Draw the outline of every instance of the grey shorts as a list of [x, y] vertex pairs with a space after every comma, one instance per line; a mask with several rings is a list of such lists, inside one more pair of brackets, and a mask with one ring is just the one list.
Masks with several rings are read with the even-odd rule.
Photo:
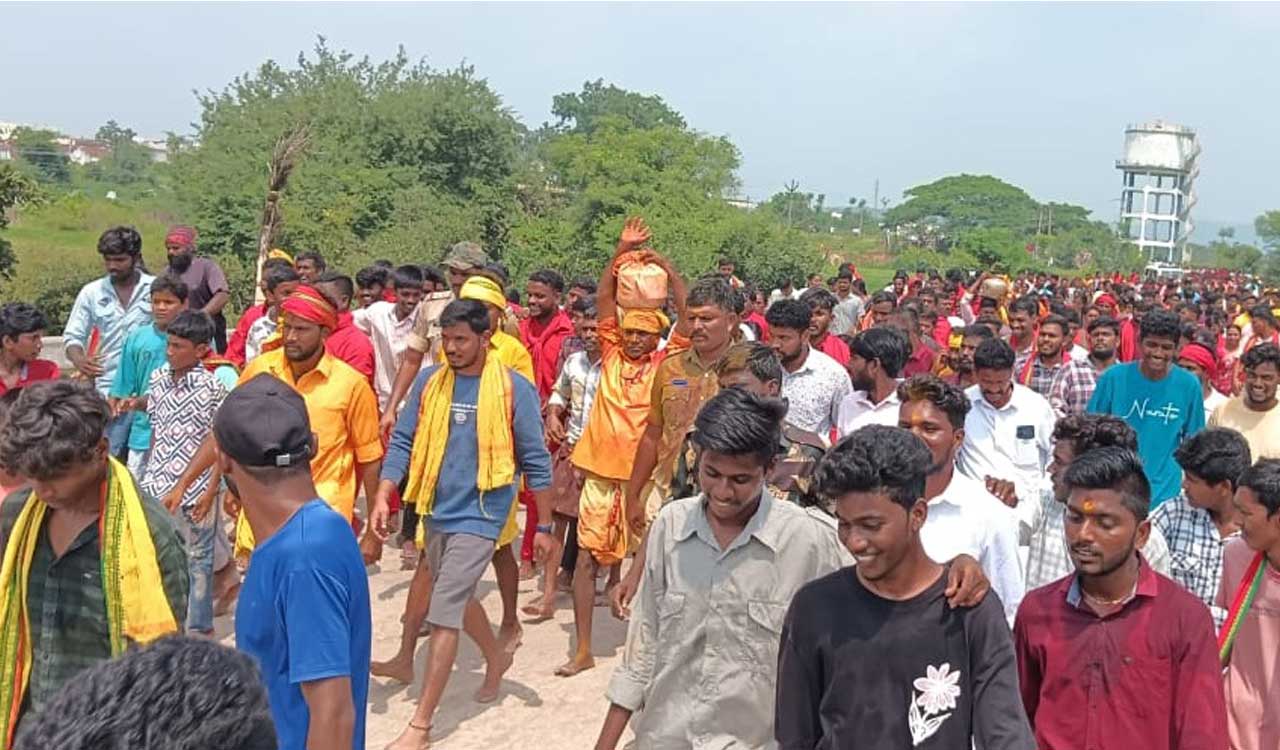
[[433, 584], [427, 619], [432, 625], [461, 630], [467, 603], [474, 595], [478, 584], [496, 549], [494, 540], [474, 535], [462, 533], [451, 534], [432, 531], [427, 534], [426, 560], [432, 576]]

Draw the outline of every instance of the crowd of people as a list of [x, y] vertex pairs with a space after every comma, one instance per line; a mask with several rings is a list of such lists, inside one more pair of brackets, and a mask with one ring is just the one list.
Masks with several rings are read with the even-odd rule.
[[[686, 281], [640, 219], [629, 219], [599, 276], [570, 279], [542, 268], [516, 289], [505, 267], [471, 241], [452, 245], [439, 267], [378, 262], [351, 276], [329, 269], [320, 253], [273, 251], [260, 268], [260, 299], [227, 328], [228, 280], [188, 226], [166, 233], [167, 267], [153, 277], [142, 261], [142, 237], [130, 226], [107, 229], [97, 244], [107, 273], [80, 290], [63, 332], [69, 373], [40, 356], [46, 317], [23, 301], [0, 306], [0, 704], [4, 747], [363, 748], [370, 679], [422, 684], [414, 714], [388, 750], [426, 749], [465, 633], [486, 662], [476, 702], [497, 701], [524, 634], [568, 604], [575, 623], [564, 664], [519, 664], [569, 678], [595, 667], [592, 636], [601, 579], [611, 615], [628, 621], [627, 639], [603, 700], [597, 750], [617, 748], [630, 724], [636, 748], [1109, 748], [1274, 750], [1280, 731], [1265, 707], [1280, 701], [1280, 294], [1246, 275], [1201, 271], [1174, 279], [900, 270], [887, 287], [869, 289], [853, 265], [771, 289], [740, 278], [731, 258]], [[381, 561], [411, 570], [398, 651], [374, 662], [367, 566]], [[210, 645], [215, 617], [233, 610], [237, 655]], [[476, 591], [492, 566], [501, 618], [493, 624]], [[637, 293], [636, 267], [666, 286], [659, 300]], [[518, 602], [519, 581], [541, 577], [534, 599]], [[415, 652], [427, 638], [426, 674], [415, 674]]]

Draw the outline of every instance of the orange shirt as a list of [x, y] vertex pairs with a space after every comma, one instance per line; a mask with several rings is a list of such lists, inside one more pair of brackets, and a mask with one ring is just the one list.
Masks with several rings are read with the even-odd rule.
[[603, 478], [624, 481], [629, 478], [639, 443], [648, 421], [654, 380], [659, 366], [668, 355], [676, 355], [689, 348], [689, 340], [674, 334], [665, 349], [652, 352], [647, 358], [639, 361], [628, 360], [622, 350], [620, 332], [616, 318], [608, 317], [599, 323], [599, 334], [602, 350], [600, 382], [583, 433], [571, 457], [575, 466]]
[[315, 368], [296, 382], [282, 349], [261, 354], [250, 362], [240, 377], [240, 384], [261, 373], [267, 373], [290, 385], [304, 398], [312, 430], [317, 438], [317, 454], [311, 461], [312, 476], [319, 496], [350, 521], [358, 492], [356, 466], [382, 459], [383, 449], [379, 432], [379, 414], [377, 400], [367, 378], [345, 363], [325, 352]]

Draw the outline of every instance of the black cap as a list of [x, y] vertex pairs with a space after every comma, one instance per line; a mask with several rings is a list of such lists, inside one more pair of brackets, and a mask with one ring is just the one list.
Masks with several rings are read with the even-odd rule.
[[285, 467], [296, 466], [310, 460], [313, 452], [313, 436], [304, 400], [292, 387], [271, 375], [263, 373], [236, 387], [226, 398], [215, 416], [213, 431], [221, 451], [241, 466], [262, 467]]

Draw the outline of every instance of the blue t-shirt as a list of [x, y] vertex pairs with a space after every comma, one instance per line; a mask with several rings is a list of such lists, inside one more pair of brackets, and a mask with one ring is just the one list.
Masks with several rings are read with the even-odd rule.
[[365, 567], [349, 523], [319, 498], [304, 505], [274, 534], [257, 544], [239, 598], [235, 620], [236, 647], [255, 658], [263, 675], [281, 750], [305, 750], [309, 725], [309, 710], [302, 693], [301, 683], [342, 676], [350, 676], [355, 719], [353, 750], [364, 749], [371, 642], [370, 598]]
[[[143, 396], [147, 394], [151, 373], [167, 362], [167, 336], [152, 323], [138, 328], [131, 332], [125, 340], [118, 368], [109, 391], [109, 396], [116, 398]], [[134, 411], [127, 447], [135, 451], [145, 451], [151, 448], [152, 433], [149, 415], [146, 410]]]
[[[476, 407], [480, 377], [455, 375], [445, 456], [428, 522], [431, 529], [448, 533], [466, 533], [497, 540], [515, 497], [516, 483], [486, 492], [482, 499], [477, 486], [478, 464], [477, 420]], [[546, 445], [538, 394], [528, 379], [512, 370], [513, 410], [512, 421], [513, 443], [518, 474], [522, 474], [530, 490], [547, 489], [551, 482], [551, 459]], [[422, 391], [437, 365], [419, 372], [394, 429], [382, 467], [380, 478], [399, 483], [408, 471], [412, 446], [418, 427]], [[405, 498], [414, 503], [417, 498]]]
[[1167, 376], [1159, 381], [1152, 381], [1142, 374], [1138, 361], [1111, 366], [1099, 378], [1087, 408], [1087, 412], [1113, 415], [1121, 418], [1136, 431], [1140, 457], [1152, 489], [1152, 508], [1179, 494], [1183, 474], [1172, 453], [1183, 440], [1205, 428], [1205, 419], [1201, 384], [1195, 376], [1180, 367], [1172, 366]]

